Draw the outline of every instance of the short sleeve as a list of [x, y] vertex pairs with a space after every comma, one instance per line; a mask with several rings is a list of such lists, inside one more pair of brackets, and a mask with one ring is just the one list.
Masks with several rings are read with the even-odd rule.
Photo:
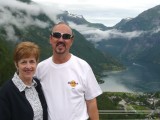
[[102, 95], [102, 91], [98, 83], [92, 70], [90, 66], [89, 67], [89, 68], [86, 74], [86, 78], [85, 91], [85, 98], [86, 100], [90, 100], [100, 95], [101, 93]]

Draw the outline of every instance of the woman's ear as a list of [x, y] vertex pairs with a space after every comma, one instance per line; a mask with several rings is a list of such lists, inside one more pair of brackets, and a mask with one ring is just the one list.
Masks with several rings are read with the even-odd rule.
[[16, 62], [14, 62], [16, 69], [18, 69], [18, 66]]
[[17, 74], [19, 74], [18, 65], [15, 61], [14, 63], [17, 70]]

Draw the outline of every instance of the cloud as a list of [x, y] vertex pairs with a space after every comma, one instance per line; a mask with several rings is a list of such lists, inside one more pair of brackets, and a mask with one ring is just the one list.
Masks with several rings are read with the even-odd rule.
[[[5, 31], [6, 30], [13, 28], [12, 31], [15, 28], [11, 27], [13, 25], [20, 29], [23, 29], [29, 26], [37, 26], [41, 28], [45, 28], [49, 26], [49, 22], [47, 21], [42, 21], [37, 18], [33, 18], [33, 16], [37, 16], [41, 14], [42, 13], [48, 16], [53, 22], [57, 23], [61, 20], [59, 20], [56, 18], [57, 14], [64, 12], [59, 10], [60, 8], [60, 4], [48, 4], [36, 3], [32, 2], [29, 4], [14, 0], [1, 0], [0, 9], [0, 26], [2, 26], [6, 27]], [[123, 32], [114, 29], [103, 31], [100, 30], [95, 28], [89, 27], [86, 25], [77, 25], [71, 22], [70, 23], [71, 27], [75, 29], [81, 33], [86, 36], [87, 40], [95, 42], [101, 41], [103, 39], [107, 40], [113, 38], [117, 38], [121, 37], [122, 38], [131, 39], [135, 37], [137, 37], [143, 33], [143, 31]], [[110, 12], [114, 10], [115, 9], [111, 8], [104, 9], [103, 5], [101, 9], [102, 10], [104, 11], [102, 13], [98, 13], [101, 15], [99, 16], [107, 16], [107, 14], [115, 14], [115, 12]], [[85, 6], [84, 5], [84, 10], [88, 10], [86, 13], [91, 15], [92, 17], [93, 12], [96, 16], [98, 16], [97, 12], [92, 8], [92, 7], [97, 4], [92, 3], [93, 6], [85, 8]], [[113, 19], [117, 19], [121, 16], [118, 16], [122, 11], [121, 12], [120, 7], [119, 7], [115, 10], [119, 9], [117, 13], [117, 17], [118, 18], [111, 18]], [[102, 19], [106, 19], [102, 17], [98, 17], [96, 17], [97, 21], [99, 21]], [[83, 3], [83, 4], [87, 4], [89, 5], [90, 0], [88, 0]], [[67, 3], [70, 5], [76, 4], [80, 1], [76, 1], [71, 4]], [[16, 32], [9, 32], [13, 34]], [[104, 15], [104, 13], [108, 13], [106, 14]], [[125, 8], [123, 9], [128, 9], [126, 8]], [[10, 37], [9, 37], [7, 38], [12, 38]]]
[[15, 32], [13, 27], [11, 26], [6, 26], [5, 29], [7, 32], [6, 31], [7, 36], [7, 40], [12, 40], [17, 41], [18, 39], [19, 38], [15, 36]]
[[36, 3], [41, 7], [42, 10], [52, 21], [56, 23], [61, 22], [59, 21], [61, 20], [57, 19], [57, 15], [62, 14], [64, 11], [59, 10], [59, 8], [55, 6], [49, 5], [44, 5]]
[[[7, 34], [7, 38], [10, 40], [17, 39], [17, 37], [15, 36], [15, 32], [13, 26], [14, 26], [20, 29], [23, 29], [29, 26], [36, 26], [41, 28], [45, 28], [49, 26], [49, 22], [47, 21], [43, 21], [37, 18], [36, 18], [32, 16], [37, 16], [41, 14], [46, 14], [53, 22], [58, 21], [55, 16], [61, 12], [55, 8], [54, 10], [53, 7], [49, 6], [45, 6], [41, 4], [39, 4], [32, 2], [29, 4], [22, 2], [14, 0], [1, 0], [0, 9], [0, 26], [3, 26], [6, 31]], [[14, 35], [15, 37], [13, 37]]]
[[12, 1], [4, 0], [6, 1], [2, 1], [2, 3], [0, 5], [0, 16], [1, 14], [0, 18], [1, 18], [0, 24], [1, 26], [6, 25], [14, 25], [19, 28], [22, 29], [26, 27], [31, 25], [38, 26], [42, 28], [44, 28], [48, 26], [46, 22], [47, 21], [41, 21], [37, 19], [34, 20], [32, 16], [38, 16], [41, 12], [42, 14], [42, 8], [35, 4], [29, 4], [20, 2], [15, 0], [10, 0]]
[[37, 5], [32, 2], [33, 3], [29, 4], [15, 0], [1, 0], [1, 2], [0, 6], [3, 7], [8, 7], [12, 9], [12, 11], [17, 11], [22, 10], [28, 13], [28, 14], [35, 15], [39, 15], [41, 11], [41, 8]]
[[156, 27], [158, 28], [151, 30], [151, 34], [154, 34], [160, 32], [160, 27]]
[[87, 40], [94, 42], [98, 42], [102, 40], [107, 40], [113, 38], [124, 38], [129, 40], [135, 37], [141, 36], [140, 35], [144, 32], [142, 31], [136, 31], [128, 32], [124, 32], [114, 29], [103, 31], [102, 30], [91, 27], [89, 27], [86, 25], [76, 25], [75, 23], [71, 22], [69, 22], [70, 26], [78, 31], [82, 34], [86, 36]]

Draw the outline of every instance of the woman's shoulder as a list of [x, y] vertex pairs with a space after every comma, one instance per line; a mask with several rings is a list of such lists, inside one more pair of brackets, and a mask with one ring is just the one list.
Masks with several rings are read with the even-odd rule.
[[4, 94], [6, 94], [12, 92], [14, 90], [12, 90], [14, 85], [12, 81], [13, 80], [7, 80], [7, 82], [6, 80], [0, 88], [0, 96]]
[[37, 84], [35, 88], [39, 91], [41, 89], [41, 85], [40, 81], [37, 77], [33, 77], [33, 79]]
[[40, 80], [36, 77], [33, 77], [33, 81], [34, 79], [36, 83], [39, 84], [40, 84]]

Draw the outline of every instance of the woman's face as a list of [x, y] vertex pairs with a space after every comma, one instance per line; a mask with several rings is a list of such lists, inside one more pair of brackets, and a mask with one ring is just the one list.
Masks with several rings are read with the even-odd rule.
[[32, 56], [28, 58], [24, 58], [20, 60], [19, 60], [16, 66], [18, 70], [20, 79], [23, 81], [31, 81], [33, 77], [33, 76], [35, 73], [37, 65], [37, 62], [35, 57]]

